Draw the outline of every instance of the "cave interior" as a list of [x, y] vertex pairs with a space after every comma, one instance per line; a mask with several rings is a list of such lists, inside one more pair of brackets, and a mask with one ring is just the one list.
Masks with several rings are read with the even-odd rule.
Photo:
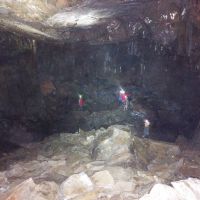
[[[200, 115], [200, 91], [198, 87], [200, 83], [200, 17], [199, 19], [200, 5], [199, 1], [161, 0], [111, 0], [107, 1], [85, 0], [14, 0], [2, 0], [0, 6], [0, 125], [1, 151], [8, 151], [22, 144], [41, 140], [49, 135], [64, 132], [74, 133], [80, 130], [90, 130], [117, 124], [129, 124], [139, 136], [143, 132], [143, 118], [148, 118], [151, 123], [150, 130], [150, 138], [174, 142], [179, 135], [191, 140], [197, 132]], [[125, 112], [119, 101], [119, 91], [123, 88], [128, 93], [129, 107]], [[84, 98], [84, 106], [80, 108], [79, 103], [79, 94]]]

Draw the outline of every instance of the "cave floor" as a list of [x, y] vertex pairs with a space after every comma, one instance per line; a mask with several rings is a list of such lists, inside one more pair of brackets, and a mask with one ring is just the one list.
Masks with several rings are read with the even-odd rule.
[[[0, 160], [1, 171], [0, 174], [0, 200], [9, 199], [14, 195], [18, 197], [22, 195], [24, 199], [26, 187], [41, 187], [45, 184], [54, 184], [53, 189], [47, 188], [46, 189], [51, 197], [48, 197], [43, 194], [42, 199], [49, 199], [63, 198], [70, 199], [98, 199], [103, 194], [106, 199], [118, 198], [125, 199], [140, 199], [143, 195], [147, 194], [156, 183], [168, 184], [173, 181], [178, 181], [189, 177], [200, 178], [200, 172], [199, 168], [200, 160], [200, 151], [193, 149], [186, 140], [179, 138], [176, 143], [171, 143], [140, 138], [131, 133], [130, 127], [125, 125], [116, 125], [106, 128], [102, 128], [97, 130], [77, 132], [73, 134], [69, 133], [62, 133], [50, 136], [40, 142], [27, 144], [22, 148], [17, 149], [12, 152], [8, 152], [3, 154]], [[80, 181], [84, 176], [91, 183], [87, 187]], [[34, 194], [39, 199], [40, 195], [37, 190]], [[80, 198], [83, 194], [90, 197]], [[80, 187], [81, 191], [75, 187]], [[73, 181], [77, 182], [74, 185]]]

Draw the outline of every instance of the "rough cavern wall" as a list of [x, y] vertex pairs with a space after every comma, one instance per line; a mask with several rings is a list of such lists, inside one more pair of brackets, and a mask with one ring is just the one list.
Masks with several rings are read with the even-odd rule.
[[[24, 41], [23, 48], [18, 49], [9, 47], [17, 46], [12, 39], [7, 46], [9, 51], [3, 50], [1, 56], [0, 88], [1, 94], [0, 103], [2, 136], [14, 142], [19, 141], [21, 143], [40, 138], [49, 133], [53, 133], [63, 131], [77, 131], [78, 127], [88, 129], [97, 128], [102, 125], [105, 126], [115, 122], [101, 122], [98, 115], [91, 114], [106, 111], [115, 112], [119, 107], [117, 100], [117, 94], [120, 87], [124, 88], [130, 93], [132, 105], [130, 112], [135, 111], [144, 112], [151, 119], [154, 130], [157, 134], [168, 132], [189, 135], [198, 123], [199, 115], [199, 103], [200, 94], [197, 86], [199, 83], [199, 72], [191, 63], [193, 60], [185, 55], [178, 54], [176, 41], [167, 47], [157, 44], [150, 38], [144, 38], [140, 35], [130, 41], [112, 44], [98, 45], [91, 45], [84, 43], [78, 43], [62, 45], [48, 44], [21, 38], [19, 40]], [[79, 111], [78, 102], [78, 94], [83, 94], [86, 101], [86, 105], [83, 111]], [[127, 122], [132, 123], [132, 117], [122, 117], [121, 123]], [[87, 119], [91, 121], [92, 115], [97, 121], [88, 123]], [[114, 118], [120, 117], [114, 114]], [[23, 140], [21, 136], [24, 135]]]
[[[151, 121], [155, 134], [164, 133], [184, 134], [189, 137], [197, 125], [200, 116], [199, 107], [200, 93], [198, 89], [199, 81], [199, 20], [198, 16], [199, 4], [191, 1], [177, 1], [158, 1], [157, 8], [153, 6], [137, 17], [132, 19], [130, 9], [127, 16], [122, 16], [108, 20], [107, 24], [102, 24], [102, 30], [98, 37], [98, 26], [87, 29], [76, 29], [72, 31], [75, 35], [71, 42], [55, 43], [48, 41], [44, 42], [5, 31], [1, 31], [0, 62], [0, 118], [1, 135], [6, 139], [13, 141], [26, 142], [30, 140], [38, 139], [49, 133], [64, 131], [75, 131], [79, 128], [88, 129], [96, 128], [114, 123], [134, 123], [134, 119], [131, 115], [132, 111], [144, 112]], [[131, 96], [131, 104], [130, 112], [126, 115], [118, 109], [117, 94], [120, 87], [125, 88]], [[80, 92], [85, 97], [86, 103], [84, 110], [80, 111], [78, 107], [78, 96]], [[63, 35], [68, 34], [63, 28]]]

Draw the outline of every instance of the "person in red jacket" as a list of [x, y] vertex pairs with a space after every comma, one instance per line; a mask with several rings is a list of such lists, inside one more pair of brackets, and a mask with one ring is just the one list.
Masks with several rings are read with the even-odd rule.
[[84, 104], [85, 106], [85, 102], [82, 95], [79, 95], [79, 106], [82, 111]]
[[121, 88], [119, 95], [119, 97], [124, 109], [124, 111], [128, 109], [128, 94], [122, 89]]

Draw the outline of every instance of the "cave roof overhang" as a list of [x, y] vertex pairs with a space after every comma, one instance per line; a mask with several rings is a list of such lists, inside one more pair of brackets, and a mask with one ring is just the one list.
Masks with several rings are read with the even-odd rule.
[[147, 16], [148, 8], [149, 6], [153, 6], [158, 2], [155, 0], [128, 0], [124, 1], [116, 0], [104, 0], [100, 1], [94, 0], [87, 0], [71, 7], [57, 8], [49, 4], [43, 0], [2, 0], [0, 4], [0, 30], [13, 32], [19, 34], [41, 40], [50, 40], [59, 42], [76, 41], [104, 42], [124, 40], [132, 37], [134, 30], [133, 24]]

